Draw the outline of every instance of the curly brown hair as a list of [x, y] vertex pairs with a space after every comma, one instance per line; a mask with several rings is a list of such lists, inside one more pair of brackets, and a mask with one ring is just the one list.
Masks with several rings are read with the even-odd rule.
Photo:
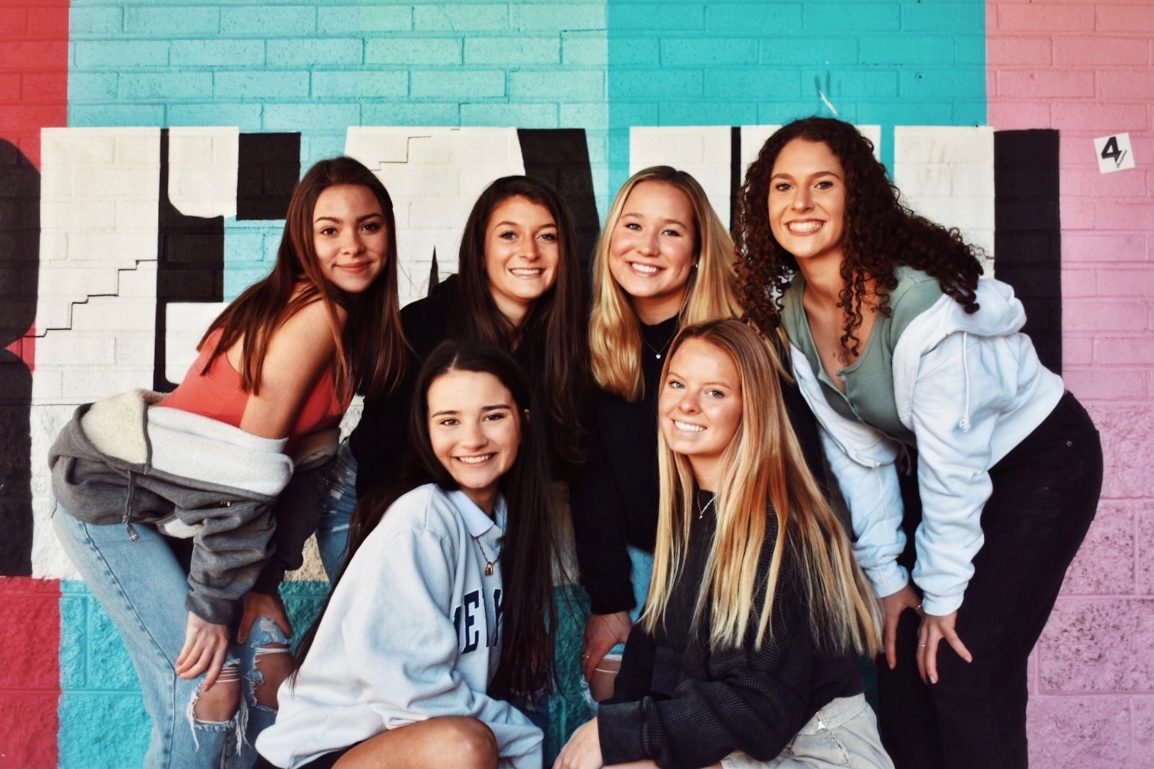
[[736, 222], [739, 300], [752, 320], [768, 334], [780, 325], [780, 297], [798, 270], [796, 259], [773, 238], [767, 204], [772, 169], [781, 150], [794, 139], [825, 143], [842, 164], [846, 192], [843, 258], [840, 270], [843, 283], [838, 305], [846, 313], [841, 342], [854, 356], [859, 353], [859, 341], [855, 333], [862, 323], [862, 306], [872, 280], [878, 311], [889, 316], [888, 295], [896, 286], [895, 268], [903, 264], [924, 272], [937, 280], [942, 290], [971, 313], [979, 310], [974, 294], [982, 271], [979, 248], [965, 242], [956, 228], [945, 228], [913, 212], [901, 201], [899, 190], [887, 179], [885, 166], [874, 157], [873, 144], [852, 125], [834, 118], [808, 117], [784, 125], [767, 140], [754, 163], [750, 165], [740, 192]]

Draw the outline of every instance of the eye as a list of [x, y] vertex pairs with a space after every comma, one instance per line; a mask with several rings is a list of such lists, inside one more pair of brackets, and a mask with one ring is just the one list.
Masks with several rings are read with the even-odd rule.
[[437, 421], [438, 426], [451, 427], [455, 426], [459, 424], [459, 420], [455, 418], [451, 417], [446, 417]]
[[540, 234], [539, 237], [542, 240], [552, 243], [557, 241], [557, 234], [554, 232], [546, 232]]
[[501, 421], [505, 419], [507, 415], [502, 412], [493, 412], [485, 415], [484, 414], [483, 421], [488, 422], [494, 422]]
[[821, 180], [816, 183], [815, 187], [820, 190], [828, 190], [834, 188], [834, 183], [830, 180]]
[[711, 398], [718, 399], [722, 399], [726, 397], [726, 393], [720, 389], [714, 388], [710, 388], [705, 390], [705, 394]]
[[672, 228], [667, 228], [662, 231], [663, 235], [670, 237], [675, 237], [679, 238], [683, 235], [679, 230]]
[[674, 379], [670, 379], [667, 384], [670, 389], [677, 390], [685, 390], [685, 385], [681, 381]]
[[622, 226], [627, 229], [638, 232], [641, 231], [642, 228], [640, 224], [636, 222], [625, 222]]
[[501, 239], [510, 241], [516, 239], [517, 234], [514, 230], [508, 229], [499, 232], [497, 237]]
[[778, 182], [772, 185], [772, 190], [780, 193], [784, 192], [788, 192], [791, 188], [790, 184], [786, 182]]
[[329, 237], [334, 236], [337, 232], [336, 228], [331, 226], [327, 226], [318, 230], [317, 234], [322, 236]]
[[382, 229], [382, 223], [375, 221], [371, 222], [367, 222], [362, 226], [362, 230], [369, 233], [376, 233]]

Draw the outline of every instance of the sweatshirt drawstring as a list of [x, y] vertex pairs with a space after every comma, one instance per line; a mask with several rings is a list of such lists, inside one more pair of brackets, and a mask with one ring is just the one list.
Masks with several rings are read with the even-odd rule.
[[127, 474], [128, 476], [128, 484], [124, 511], [122, 521], [127, 531], [130, 541], [136, 541], [139, 535], [133, 527], [131, 521], [131, 513], [133, 505], [136, 487], [135, 479], [135, 475], [130, 469]]
[[958, 423], [958, 427], [964, 432], [968, 432], [971, 426], [970, 415], [970, 385], [968, 367], [967, 345], [968, 333], [963, 331], [962, 340], [962, 360], [964, 383], [964, 396], [963, 417]]

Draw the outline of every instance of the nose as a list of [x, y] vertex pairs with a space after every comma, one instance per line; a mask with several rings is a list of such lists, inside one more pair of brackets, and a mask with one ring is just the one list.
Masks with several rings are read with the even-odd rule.
[[526, 238], [523, 242], [523, 246], [521, 250], [521, 255], [523, 259], [530, 262], [535, 261], [540, 257], [539, 245], [536, 238]]
[[641, 253], [647, 255], [656, 255], [659, 251], [657, 236], [657, 232], [652, 232], [640, 236], [637, 250]]
[[791, 207], [796, 210], [803, 211], [808, 209], [812, 206], [812, 201], [810, 192], [807, 186], [797, 186], [792, 193]]
[[362, 252], [365, 247], [364, 242], [359, 230], [354, 230], [343, 238], [341, 245], [344, 252], [352, 254], [356, 254]]
[[480, 422], [475, 421], [466, 425], [466, 429], [461, 439], [462, 444], [465, 448], [472, 449], [476, 449], [482, 447], [487, 444], [488, 439]]
[[687, 388], [683, 393], [678, 404], [679, 411], [689, 414], [697, 413], [700, 409], [698, 399], [698, 394], [695, 390]]

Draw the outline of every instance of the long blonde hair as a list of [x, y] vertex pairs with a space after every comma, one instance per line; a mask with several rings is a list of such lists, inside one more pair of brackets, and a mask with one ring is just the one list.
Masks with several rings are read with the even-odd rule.
[[[663, 383], [676, 350], [689, 339], [699, 339], [730, 355], [740, 376], [742, 416], [737, 432], [722, 455], [722, 471], [714, 507], [718, 523], [699, 592], [694, 622], [708, 621], [711, 647], [740, 646], [755, 621], [757, 647], [772, 630], [772, 618], [782, 561], [788, 554], [796, 561], [814, 638], [832, 651], [876, 654], [879, 642], [879, 619], [873, 594], [853, 556], [848, 537], [810, 473], [787, 416], [776, 369], [767, 343], [750, 325], [734, 319], [722, 319], [686, 327], [673, 343], [662, 374]], [[641, 622], [650, 633], [662, 622], [672, 591], [686, 560], [694, 498], [694, 477], [687, 456], [674, 454], [659, 430], [660, 503], [653, 572], [648, 601]], [[765, 539], [775, 536], [763, 605], [754, 606], [760, 583], [758, 566]], [[770, 514], [776, 518], [776, 527], [770, 526]]]
[[642, 341], [639, 321], [628, 295], [614, 279], [609, 268], [609, 248], [612, 237], [630, 194], [637, 185], [648, 181], [668, 184], [682, 191], [690, 201], [694, 216], [696, 264], [690, 275], [680, 323], [694, 323], [716, 318], [742, 316], [742, 309], [735, 295], [735, 253], [733, 240], [713, 209], [702, 187], [689, 173], [666, 166], [653, 166], [637, 172], [624, 183], [615, 197], [595, 248], [593, 270], [593, 299], [589, 329], [589, 342], [593, 375], [601, 387], [632, 402], [639, 400], [644, 392], [641, 365]]

